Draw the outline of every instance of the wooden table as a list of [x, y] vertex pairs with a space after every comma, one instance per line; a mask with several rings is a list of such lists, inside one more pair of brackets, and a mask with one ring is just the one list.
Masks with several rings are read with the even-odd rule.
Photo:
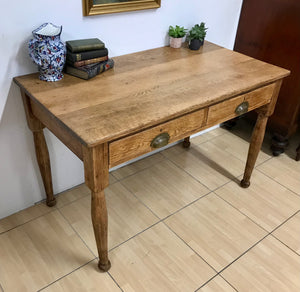
[[115, 58], [115, 68], [87, 81], [67, 75], [59, 82], [50, 82], [40, 81], [37, 74], [31, 74], [14, 78], [21, 90], [29, 128], [33, 133], [37, 159], [47, 196], [47, 206], [53, 206], [56, 202], [53, 193], [49, 155], [42, 128], [46, 127], [84, 162], [85, 183], [91, 190], [91, 214], [99, 256], [99, 270], [107, 271], [110, 267], [107, 243], [107, 211], [104, 190], [109, 184], [109, 168], [134, 158], [175, 141], [185, 138], [184, 146], [189, 147], [189, 135], [255, 109], [259, 113], [252, 137], [244, 175], [241, 186], [248, 187], [250, 183], [250, 178], [263, 138], [268, 118], [273, 112], [283, 78], [289, 75], [289, 71], [254, 59], [207, 42], [199, 51], [192, 51], [186, 48], [176, 49], [164, 47], [136, 53]]

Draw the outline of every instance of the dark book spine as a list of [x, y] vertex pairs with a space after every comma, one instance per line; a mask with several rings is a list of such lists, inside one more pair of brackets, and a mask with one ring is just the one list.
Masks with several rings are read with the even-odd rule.
[[110, 69], [114, 67], [114, 61], [111, 59], [106, 60], [108, 61], [98, 63], [96, 64], [92, 64], [80, 67], [73, 67], [69, 65], [66, 65], [65, 70], [66, 73], [83, 79], [87, 80], [94, 77], [99, 74]]
[[104, 49], [88, 51], [84, 52], [77, 53], [73, 53], [69, 51], [67, 51], [66, 58], [68, 61], [73, 62], [77, 62], [79, 61], [91, 59], [101, 57], [108, 56], [108, 50], [109, 49], [105, 48]]
[[113, 59], [108, 59], [107, 61], [103, 62], [102, 61], [99, 65], [99, 68], [100, 66], [98, 74], [108, 70], [114, 67], [114, 63]]

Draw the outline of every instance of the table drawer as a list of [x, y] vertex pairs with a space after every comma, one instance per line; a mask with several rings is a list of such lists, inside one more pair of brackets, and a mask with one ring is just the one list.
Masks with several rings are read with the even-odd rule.
[[275, 85], [275, 83], [268, 85], [245, 94], [236, 97], [231, 99], [209, 107], [207, 125], [215, 125], [238, 116], [261, 106], [270, 102]]
[[127, 137], [114, 141], [109, 144], [109, 159], [110, 167], [112, 167], [129, 160], [152, 151], [165, 145], [179, 140], [199, 131], [205, 125], [205, 110], [201, 110], [194, 112], [167, 122]]

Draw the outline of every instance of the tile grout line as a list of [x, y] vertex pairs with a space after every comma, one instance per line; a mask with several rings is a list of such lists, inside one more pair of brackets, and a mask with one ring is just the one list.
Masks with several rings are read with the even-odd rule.
[[300, 210], [297, 211], [292, 215], [286, 219], [286, 220], [271, 231], [270, 234], [277, 230], [278, 229], [284, 224], [288, 222], [286, 221], [288, 221], [298, 213], [300, 212]]
[[109, 252], [110, 252], [119, 247], [127, 242], [132, 239], [158, 224], [163, 222], [164, 223], [163, 221], [187, 207], [191, 205], [201, 199], [207, 196], [212, 193], [212, 191], [191, 202], [187, 205], [186, 205], [165, 217], [161, 219], [146, 205], [142, 202], [141, 202], [139, 198], [136, 197], [136, 195], [131, 193], [131, 191], [130, 191], [126, 188], [133, 196], [137, 198], [138, 201], [142, 203], [152, 214], [160, 220], [158, 221], [146, 228], [132, 236], [126, 240], [115, 246], [110, 249]]
[[[58, 210], [57, 207], [53, 208], [54, 207], [48, 207], [49, 209], [49, 211], [44, 214], [38, 216], [18, 225], [11, 228], [2, 232], [0, 232], [0, 235], [4, 234], [17, 228], [22, 226], [35, 220], [39, 218], [49, 214], [53, 212]], [[8, 217], [5, 217], [2, 219], [6, 218]], [[12, 216], [15, 214], [10, 215]], [[26, 210], [25, 208], [24, 210]], [[54, 209], [51, 209], [52, 208]]]
[[170, 217], [178, 213], [184, 209], [192, 205], [201, 199], [205, 198], [206, 197], [212, 193], [213, 193], [213, 191], [209, 191], [209, 192], [201, 196], [193, 201], [182, 207], [170, 214], [161, 219], [161, 221], [164, 221]]
[[[110, 173], [108, 174], [112, 175], [112, 177], [116, 180], [115, 183], [119, 181], [119, 179], [113, 175], [113, 172], [115, 171], [108, 172]], [[111, 183], [108, 184], [111, 185]]]
[[[56, 205], [52, 207], [48, 207], [46, 204], [46, 200], [44, 199], [35, 203], [34, 205], [30, 206], [29, 207], [19, 211], [20, 212], [24, 211], [29, 208], [32, 207], [33, 207], [39, 204], [44, 204], [50, 210], [43, 214], [29, 220], [23, 223], [21, 223], [7, 230], [0, 232], [0, 236], [1, 235], [14, 229], [21, 226], [26, 224], [32, 221], [48, 214], [55, 211], [55, 210], [59, 210], [79, 200], [91, 195], [92, 194], [88, 193], [87, 194], [83, 196], [65, 204], [60, 207], [59, 207]], [[83, 184], [80, 184], [72, 188], [65, 190], [65, 191], [58, 194], [54, 195], [57, 200], [60, 198], [58, 197], [64, 195], [63, 193], [67, 191], [71, 191], [74, 188]], [[9, 216], [13, 216], [17, 214], [18, 212], [14, 213]], [[0, 221], [4, 219], [10, 217], [8, 216], [1, 219], [0, 220]], [[112, 185], [118, 182], [117, 180], [116, 182], [109, 184]]]
[[198, 288], [193, 292], [198, 292], [201, 288], [205, 286], [214, 279], [218, 276], [218, 273], [216, 274], [212, 277], [209, 279]]
[[[183, 239], [170, 227], [164, 222], [162, 223], [178, 238], [190, 249], [201, 259], [215, 272], [218, 274], [218, 271], [212, 266], [197, 252]], [[214, 275], [213, 277], [215, 277]]]
[[76, 271], [87, 265], [96, 259], [93, 259], [84, 264], [80, 266], [68, 273], [60, 277], [54, 281], [53, 281], [47, 285], [36, 291], [38, 292], [43, 290], [57, 282], [71, 274]]
[[118, 287], [122, 292], [124, 292], [124, 291], [117, 282], [108, 270], [107, 273], [109, 276]]
[[272, 236], [288, 248], [299, 256], [300, 256], [300, 254], [294, 250], [289, 246], [281, 240], [275, 235], [273, 233], [281, 227], [295, 216], [299, 213], [300, 213], [299, 209], [297, 212], [296, 212], [287, 219], [273, 230], [270, 233], [271, 237]]
[[222, 268], [218, 274], [220, 274], [230, 266], [237, 261], [246, 254], [252, 249], [255, 247], [265, 239], [271, 235], [271, 233], [269, 233], [267, 234], [253, 245], [250, 247], [244, 252], [240, 255], [234, 260], [229, 264], [223, 268]]
[[[187, 172], [182, 168], [181, 167], [176, 165], [173, 161], [169, 160], [170, 159], [166, 157], [161, 161], [166, 160], [170, 162], [178, 168], [186, 173], [192, 178], [202, 185], [206, 187], [209, 191], [209, 192], [200, 197], [186, 205], [175, 211], [167, 216], [163, 218], [161, 218], [149, 207], [142, 201], [130, 190], [124, 185], [123, 180], [140, 172], [144, 171], [149, 168], [153, 166], [154, 164], [151, 165], [146, 168], [136, 172], [135, 173], [121, 179], [118, 182], [131, 194], [143, 205], [156, 217], [160, 220], [145, 229], [141, 231], [124, 241], [110, 249], [109, 252], [119, 247], [130, 240], [139, 235], [145, 231], [162, 222], [168, 218], [184, 209], [189, 206], [195, 203], [199, 200], [207, 196], [212, 193], [216, 190], [224, 186], [234, 180], [228, 180], [230, 181], [226, 182], [215, 189], [211, 190], [197, 179]], [[241, 175], [239, 175], [234, 178], [236, 179]]]
[[[170, 214], [165, 217], [161, 218], [149, 207], [142, 201], [141, 201], [139, 197], [138, 197], [130, 190], [124, 184], [122, 180], [120, 180], [119, 183], [131, 194], [144, 206], [157, 218], [160, 220], [145, 229], [141, 231], [124, 241], [112, 248], [108, 251], [111, 251], [119, 247], [128, 241], [144, 232], [145, 231], [162, 222], [168, 218], [184, 209], [189, 206], [193, 204], [199, 200], [214, 192], [207, 188], [209, 191], [209, 192], [191, 202], [177, 210]], [[231, 180], [220, 186], [221, 187], [225, 185], [230, 182], [231, 182]], [[172, 163], [177, 167], [180, 169], [182, 169], [177, 166], [171, 160], [170, 162]], [[199, 181], [194, 178], [195, 180], [201, 184]], [[166, 158], [166, 160], [168, 160], [169, 161], [170, 160]], [[140, 171], [144, 171], [144, 168], [143, 170]]]
[[[282, 223], [272, 231], [270, 232], [267, 231], [267, 234], [250, 247], [236, 258], [231, 262], [219, 271], [219, 272], [205, 261], [200, 255], [183, 240], [178, 234], [174, 231], [164, 222], [163, 223], [179, 238], [191, 249], [205, 262], [215, 271], [218, 273], [215, 275], [206, 282], [196, 290], [196, 291], [203, 287], [204, 286], [212, 279], [219, 275], [227, 282], [232, 286], [221, 274], [222, 272], [247, 253], [253, 248], [269, 236], [273, 236], [274, 237], [272, 234], [272, 232], [288, 221], [290, 219], [296, 214], [300, 211], [297, 211], [297, 212], [288, 218]], [[247, 218], [249, 217], [245, 215]], [[254, 223], [257, 225], [255, 222]]]
[[131, 194], [143, 205], [157, 218], [160, 220], [162, 219], [157, 215], [156, 215], [154, 211], [143, 202], [129, 189], [127, 187], [121, 180], [120, 183], [130, 194]]
[[[224, 277], [220, 274], [233, 264], [246, 254], [252, 249], [256, 246], [271, 234], [266, 234], [266, 235], [254, 244], [251, 246], [245, 251], [236, 258], [231, 262], [219, 271], [218, 274], [219, 275], [223, 278]], [[228, 283], [228, 281], [224, 278], [224, 281], [225, 279]], [[204, 286], [199, 287], [201, 288]]]
[[168, 158], [167, 159], [177, 167], [182, 170], [198, 182], [204, 186], [208, 189], [211, 191], [209, 192], [214, 192], [219, 189], [223, 187], [231, 182], [237, 183], [239, 186], [240, 181], [242, 181], [238, 178], [243, 175], [243, 173], [236, 176], [232, 176], [234, 177], [230, 179], [228, 177], [228, 181], [217, 187], [213, 189], [211, 189], [206, 185], [202, 182], [196, 178], [191, 174], [185, 170], [185, 169], [178, 165], [173, 161]]
[[[161, 219], [156, 215], [154, 216], [158, 217], [159, 221], [158, 221], [150, 226], [137, 233], [131, 237], [117, 245], [111, 248], [109, 251], [111, 251], [119, 247], [130, 240], [144, 232], [158, 224], [163, 222], [163, 221], [167, 219], [173, 215], [179, 212], [185, 208], [191, 205], [201, 199], [207, 196], [213, 192], [210, 192], [204, 195], [199, 198], [198, 198], [192, 202], [191, 202], [187, 205], [177, 210], [173, 213]], [[148, 208], [147, 205], [146, 207]]]
[[220, 277], [232, 287], [235, 291], [239, 292], [231, 283], [220, 274], [219, 275]]
[[214, 194], [224, 201], [239, 212], [247, 218], [252, 222], [269, 234], [270, 234], [280, 227], [284, 224], [299, 212], [299, 210], [297, 211], [286, 219], [271, 231], [269, 231], [262, 226], [257, 222], [255, 221], [246, 214], [240, 210], [231, 203], [216, 193], [214, 191]]
[[221, 275], [218, 272], [216, 275], [211, 278], [207, 281], [194, 291], [195, 292], [201, 291], [200, 290], [200, 289], [206, 286], [206, 285], [217, 277], [219, 276], [220, 277], [226, 282], [237, 292], [239, 292], [236, 288]]
[[[262, 151], [262, 145], [259, 151], [259, 152], [263, 152], [265, 154], [270, 156], [270, 157], [263, 161], [255, 164], [254, 169], [255, 169], [265, 163], [269, 161], [275, 157], [271, 155], [273, 154], [267, 154], [269, 153]], [[247, 153], [249, 150], [249, 148], [251, 141], [249, 141], [242, 138], [238, 135], [234, 134], [234, 133], [229, 131], [229, 133], [230, 133], [236, 136], [236, 137], [245, 141], [249, 144]], [[246, 165], [247, 158], [246, 161], [234, 155], [233, 156], [242, 162]], [[224, 151], [232, 155], [230, 152], [225, 149]], [[213, 140], [219, 137], [219, 136], [218, 136], [211, 139], [209, 140]], [[221, 135], [221, 136], [226, 134], [228, 133], [225, 133]], [[250, 130], [253, 131], [253, 130], [254, 129]], [[251, 136], [250, 139], [251, 140]]]
[[275, 235], [271, 233], [270, 235], [275, 239], [285, 246], [289, 249], [294, 253], [299, 256], [300, 256], [300, 254], [298, 253], [294, 250], [281, 240], [275, 236]]
[[[265, 163], [266, 163], [271, 160], [275, 158], [273, 157], [269, 157], [269, 158], [264, 161], [263, 161], [260, 163], [255, 164], [254, 168], [256, 169], [258, 167], [264, 164]], [[261, 149], [260, 152], [263, 152]], [[246, 165], [246, 162], [245, 163]]]
[[88, 193], [87, 194], [70, 202], [67, 203], [59, 207], [56, 208], [59, 210], [67, 206], [72, 204], [73, 203], [77, 202], [79, 200], [91, 195], [92, 194]]
[[87, 244], [83, 239], [78, 233], [76, 230], [64, 215], [60, 210], [58, 210], [60, 214], [68, 224], [70, 227], [80, 239], [91, 253], [94, 257], [94, 259], [93, 260], [97, 258], [97, 254], [96, 256]]
[[148, 230], [162, 222], [162, 220], [160, 220], [155, 223], [151, 225], [145, 229], [137, 233], [124, 241], [108, 250], [108, 252], [110, 252], [116, 249], [117, 248], [118, 248], [122, 245], [126, 243], [132, 239], [138, 236]]
[[[161, 220], [164, 220], [169, 217], [177, 213], [186, 207], [194, 203], [205, 196], [215, 191], [224, 186], [232, 181], [234, 182], [234, 179], [229, 179], [229, 181], [218, 187], [214, 189], [210, 189], [209, 187], [189, 173], [185, 169], [178, 165], [168, 157], [161, 153], [164, 158], [166, 158], [162, 160], [167, 160], [190, 176], [192, 178], [210, 190], [210, 192], [204, 195], [176, 211]], [[258, 169], [256, 168], [259, 166], [274, 158], [275, 157], [270, 157], [254, 167], [257, 170], [271, 179], [277, 183], [279, 183], [270, 177]], [[221, 197], [220, 198], [222, 199], [228, 203], [253, 222], [267, 232], [269, 232], [267, 230], [258, 224], [250, 218], [245, 214], [228, 202]], [[226, 134], [227, 133], [222, 134], [207, 140], [200, 143], [194, 144], [197, 146], [209, 141], [211, 141], [217, 138]], [[121, 179], [118, 181], [120, 182], [124, 179], [134, 175], [141, 171], [143, 171], [153, 166], [155, 164], [153, 164], [142, 170], [135, 172], [135, 173]], [[158, 217], [153, 211], [129, 190], [126, 188], [132, 194], [145, 206], [157, 217]], [[236, 176], [234, 178], [240, 180], [237, 178], [244, 174], [243, 173]], [[295, 194], [299, 195], [286, 187], [282, 185], [284, 187], [291, 191]], [[237, 157], [236, 158], [242, 162], [245, 162]], [[228, 151], [224, 150], [228, 153], [231, 154]], [[122, 185], [125, 187], [123, 184]]]
[[[266, 235], [253, 245], [240, 255], [237, 258], [222, 269], [213, 277], [210, 279], [196, 290], [197, 291], [203, 287], [214, 278], [219, 275], [221, 277], [233, 288], [237, 291], [234, 286], [232, 286], [230, 282], [226, 281], [228, 280], [222, 276], [221, 273], [235, 262], [240, 258], [250, 251], [253, 248], [269, 236], [271, 236], [287, 247], [297, 255], [300, 255], [292, 249], [280, 240], [273, 235], [272, 232], [279, 228], [299, 212], [298, 210], [297, 212], [292, 215], [288, 218], [282, 223], [278, 226], [272, 231], [267, 233]], [[244, 214], [242, 215], [244, 215], [248, 218], [249, 217]], [[255, 221], [254, 223], [256, 224]], [[252, 219], [251, 221], [253, 221]], [[260, 225], [259, 227], [261, 227]]]
[[271, 156], [271, 157], [262, 162], [257, 165], [255, 165], [255, 167], [253, 168], [255, 168], [262, 165], [266, 163], [275, 157], [276, 156]]
[[288, 188], [288, 187], [277, 181], [273, 178], [267, 174], [262, 171], [258, 169], [255, 169], [258, 171], [269, 178], [270, 179], [277, 183], [283, 187], [290, 191], [294, 194], [298, 196], [300, 196], [300, 194], [299, 194]]
[[[165, 223], [164, 224], [180, 239], [192, 250], [206, 263], [218, 274], [215, 275], [202, 285], [198, 288], [198, 290], [208, 283], [209, 281], [219, 275], [221, 276], [221, 273], [230, 266], [247, 253], [262, 241], [267, 237], [271, 235], [271, 233], [268, 233], [262, 238], [242, 253], [240, 255], [227, 265], [218, 272], [216, 269], [209, 264], [192, 248], [174, 231]], [[225, 281], [228, 282], [228, 281], [224, 278]]]
[[[163, 218], [162, 219], [158, 217], [155, 213], [154, 214], [159, 220], [150, 226], [137, 233], [131, 237], [117, 245], [113, 247], [109, 250], [109, 252], [119, 247], [130, 240], [144, 232], [158, 224], [163, 222], [163, 221], [167, 219], [173, 215], [179, 212], [185, 208], [193, 204], [199, 200], [207, 196], [212, 193], [213, 193], [211, 190], [210, 192], [204, 195], [199, 198], [198, 198], [192, 202], [191, 202], [187, 205], [186, 205], [172, 213]], [[143, 203], [144, 206], [148, 209], [149, 209], [148, 206], [147, 206]], [[151, 209], [150, 210], [153, 214], [153, 212]], [[136, 197], [135, 194], [134, 196]], [[140, 201], [139, 198], [138, 200]]]
[[[224, 133], [218, 136], [212, 138], [207, 141], [212, 141], [219, 137], [224, 135], [227, 134], [231, 134], [244, 141], [245, 141], [248, 145], [249, 143], [247, 152], [249, 151], [249, 147], [251, 142], [251, 138], [250, 136], [250, 141], [247, 140], [232, 132], [227, 130], [228, 133]], [[243, 160], [229, 152], [229, 151], [225, 149], [221, 151], [224, 151], [233, 156], [245, 164], [246, 164], [246, 161]], [[271, 156], [269, 158], [264, 161], [261, 162], [254, 166], [256, 167], [268, 161], [273, 158], [275, 157]], [[261, 145], [259, 152], [263, 152], [264, 154], [269, 155], [268, 153], [263, 151]], [[254, 126], [251, 131], [251, 136], [254, 129]], [[212, 142], [215, 146], [219, 146], [217, 145]]]
[[[210, 192], [191, 202], [187, 205], [186, 205], [165, 217], [161, 219], [146, 205], [138, 199], [135, 195], [130, 192], [134, 197], [136, 197], [138, 201], [142, 203], [145, 207], [159, 219], [159, 221], [158, 221], [146, 228], [132, 236], [126, 240], [115, 246], [110, 249], [109, 252], [110, 252], [119, 247], [127, 242], [132, 239], [158, 224], [161, 223], [168, 218], [173, 215], [187, 207], [191, 205], [197, 201], [207, 196], [213, 192]], [[126, 189], [129, 191], [127, 188]]]
[[[212, 140], [218, 137], [220, 137], [226, 134], [227, 133], [223, 133], [214, 137], [212, 137], [207, 140], [203, 141], [199, 143], [193, 143], [193, 145], [197, 146]], [[164, 151], [169, 149], [177, 145], [178, 145], [182, 144], [180, 145], [182, 146], [183, 141], [182, 139], [182, 142], [178, 143], [171, 147], [163, 150], [161, 153], [164, 157], [168, 159], [168, 157], [163, 154]], [[190, 140], [191, 145], [192, 143], [193, 138], [199, 137], [206, 134], [210, 132], [211, 131], [204, 133], [201, 135], [196, 136], [192, 138]], [[184, 149], [179, 153], [179, 156], [182, 152], [187, 151], [188, 151], [189, 147], [187, 148], [181, 147]], [[215, 129], [211, 130], [214, 131]], [[215, 128], [217, 129], [219, 128]]]
[[243, 256], [256, 246], [265, 239], [269, 236], [270, 236], [275, 237], [273, 236], [272, 236], [272, 232], [284, 224], [296, 214], [300, 211], [297, 211], [297, 212], [288, 218], [281, 224], [272, 231], [267, 234], [253, 245], [250, 247], [244, 252], [240, 255], [233, 261], [222, 269], [220, 270], [218, 274], [220, 274], [226, 269], [230, 266], [240, 258]]
[[[58, 212], [58, 210], [79, 200], [90, 195], [91, 194], [87, 194], [82, 197], [74, 200], [74, 201], [68, 203], [60, 207], [59, 207], [56, 205], [52, 207], [48, 207], [45, 202], [47, 201], [44, 199], [29, 207], [20, 211], [21, 212], [31, 207], [33, 207], [39, 204], [43, 204], [48, 208], [49, 208], [47, 212], [43, 214], [29, 220], [23, 223], [21, 223], [9, 229], [2, 232], [0, 232], [0, 236], [1, 235], [12, 230], [28, 223], [39, 218], [57, 210]], [[58, 201], [59, 197], [64, 194], [62, 193], [55, 195], [55, 197]], [[11, 215], [10, 216], [13, 216], [17, 214], [18, 212]], [[8, 216], [1, 219], [0, 221], [3, 219], [10, 217]], [[73, 188], [66, 190], [67, 191], [71, 190]]]
[[193, 179], [197, 181], [199, 183], [205, 187], [209, 190], [210, 190], [210, 192], [212, 191], [207, 185], [199, 181], [198, 179], [188, 172], [183, 168], [172, 160], [168, 158], [166, 158], [168, 161], [181, 170]]
[[[155, 165], [155, 163], [151, 164], [147, 166], [146, 167], [136, 171], [135, 172], [123, 177], [117, 180], [119, 181], [116, 182], [120, 182], [132, 176], [137, 174], [138, 173], [146, 170], [151, 167]], [[160, 162], [161, 162], [165, 160], [166, 158], [162, 154], [160, 155], [164, 158], [159, 161]], [[126, 167], [132, 165], [130, 164], [125, 166], [123, 167]], [[141, 160], [135, 161], [137, 162], [143, 160], [143, 159], [139, 159]], [[146, 157], [144, 159], [147, 158], [152, 157], [150, 156]], [[157, 154], [159, 153], [156, 153], [153, 155]], [[133, 162], [132, 164], [134, 164]], [[115, 171], [117, 171], [116, 169]]]
[[263, 230], [267, 233], [271, 233], [267, 230], [262, 226], [258, 223], [256, 222], [246, 214], [239, 209], [231, 203], [225, 199], [221, 196], [214, 192], [214, 193], [218, 198], [222, 200], [233, 208], [248, 219], [253, 223]]
[[199, 180], [191, 174], [186, 170], [179, 165], [178, 166], [175, 162], [168, 158], [166, 158], [166, 159], [178, 168], [187, 174], [192, 178], [205, 187], [211, 192], [213, 192], [218, 189], [224, 186], [232, 181], [234, 181], [234, 179], [239, 179], [237, 178], [243, 174], [240, 174], [231, 179], [228, 178], [229, 180], [223, 184], [219, 186], [214, 189], [210, 189], [207, 185]]
[[[59, 210], [76, 202], [88, 196], [91, 196], [91, 190], [89, 190], [89, 192], [85, 195], [72, 201], [65, 204], [59, 207], [55, 207]], [[120, 181], [116, 181], [114, 182], [109, 184], [109, 186], [112, 185], [116, 184], [116, 183]], [[63, 195], [64, 194], [60, 194], [59, 196]], [[59, 199], [58, 197], [57, 199]]]

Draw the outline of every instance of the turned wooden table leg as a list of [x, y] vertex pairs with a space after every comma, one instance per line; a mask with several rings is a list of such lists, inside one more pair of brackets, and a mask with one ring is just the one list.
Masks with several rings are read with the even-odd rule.
[[267, 122], [269, 117], [273, 114], [276, 103], [281, 86], [282, 80], [277, 81], [272, 94], [271, 98], [270, 103], [256, 110], [258, 114], [257, 120], [253, 131], [249, 148], [247, 160], [244, 175], [240, 185], [245, 188], [249, 187], [250, 183], [250, 178], [254, 168], [257, 157], [261, 148], [264, 137]]
[[98, 268], [103, 271], [107, 271], [111, 268], [111, 264], [108, 258], [108, 243], [107, 239], [108, 233], [108, 218], [104, 191], [94, 192], [92, 190], [91, 210], [92, 220], [95, 237], [97, 245], [98, 253], [99, 257]]
[[30, 100], [28, 96], [22, 91], [21, 92], [22, 98], [24, 106], [27, 122], [29, 128], [33, 133], [36, 154], [37, 160], [42, 178], [47, 198], [46, 199], [46, 203], [50, 208], [56, 204], [56, 200], [53, 193], [52, 181], [50, 161], [49, 154], [48, 150], [43, 131], [44, 126], [33, 114], [31, 109]]
[[184, 137], [183, 146], [185, 148], [189, 148], [190, 146], [190, 137], [186, 137], [185, 139]]
[[250, 183], [250, 179], [253, 169], [263, 141], [265, 132], [266, 125], [268, 118], [268, 116], [267, 116], [262, 113], [261, 112], [258, 116], [254, 130], [252, 135], [248, 153], [248, 156], [245, 169], [244, 176], [241, 182], [241, 186], [245, 188], [249, 187]]
[[83, 156], [85, 175], [85, 180], [86, 184], [91, 190], [92, 197], [91, 200], [91, 215], [95, 237], [99, 258], [98, 266], [101, 271], [109, 271], [111, 264], [108, 258], [108, 219], [104, 188], [108, 186], [109, 182], [108, 153], [108, 143], [89, 148], [85, 146], [83, 148]]
[[33, 131], [34, 141], [37, 160], [45, 189], [47, 198], [46, 197], [46, 202], [47, 206], [51, 207], [55, 205], [56, 203], [56, 198], [54, 197], [53, 190], [52, 181], [51, 170], [49, 154], [46, 142], [43, 131], [43, 129], [42, 129], [38, 131]]

